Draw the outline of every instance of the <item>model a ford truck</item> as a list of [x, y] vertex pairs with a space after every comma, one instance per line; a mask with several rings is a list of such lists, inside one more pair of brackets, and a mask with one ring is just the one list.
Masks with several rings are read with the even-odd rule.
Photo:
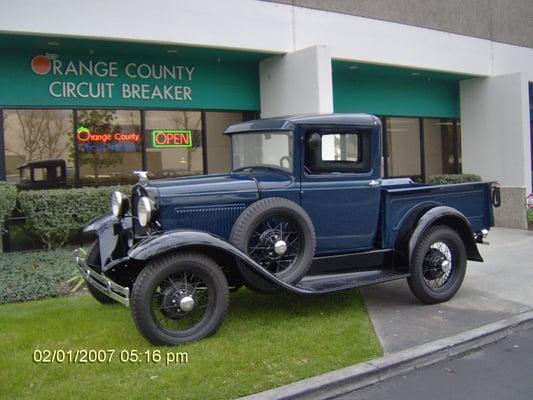
[[76, 254], [77, 262], [92, 295], [101, 303], [119, 302], [130, 307], [135, 324], [142, 335], [153, 344], [179, 344], [199, 339], [214, 333], [221, 324], [228, 307], [230, 290], [244, 285], [253, 291], [264, 292], [288, 291], [304, 295], [315, 295], [406, 278], [413, 294], [424, 303], [446, 302], [459, 290], [465, 275], [467, 260], [483, 261], [476, 244], [483, 241], [493, 223], [492, 206], [499, 198], [498, 188], [489, 182], [448, 185], [421, 185], [407, 179], [381, 179], [381, 123], [372, 115], [334, 114], [257, 120], [232, 125], [224, 131], [232, 140], [233, 169], [230, 173], [174, 179], [149, 181], [144, 174], [129, 196], [119, 192], [112, 193], [111, 213], [93, 221], [84, 230], [96, 232], [97, 240], [87, 255], [81, 248]]

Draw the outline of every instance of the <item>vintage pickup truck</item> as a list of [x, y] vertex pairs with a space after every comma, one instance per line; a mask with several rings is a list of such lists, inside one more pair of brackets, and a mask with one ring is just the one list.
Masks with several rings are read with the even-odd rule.
[[233, 170], [229, 173], [174, 179], [149, 181], [143, 172], [130, 197], [120, 192], [112, 193], [111, 212], [91, 222], [84, 231], [96, 233], [97, 240], [87, 255], [81, 248], [76, 253], [77, 263], [94, 298], [103, 304], [118, 302], [131, 307], [132, 317], [140, 333], [152, 343], [166, 345], [181, 344], [213, 334], [222, 323], [229, 304], [229, 292], [243, 285], [254, 291], [270, 293], [283, 290], [305, 295], [317, 295], [398, 279], [406, 278], [413, 294], [425, 304], [447, 301], [459, 290], [465, 274], [467, 260], [483, 261], [476, 244], [482, 243], [493, 223], [492, 206], [499, 202], [499, 190], [493, 183], [472, 183], [449, 185], [421, 185], [407, 179], [381, 179], [381, 123], [375, 116], [356, 114], [333, 114], [256, 120], [229, 126], [225, 132], [232, 140]]

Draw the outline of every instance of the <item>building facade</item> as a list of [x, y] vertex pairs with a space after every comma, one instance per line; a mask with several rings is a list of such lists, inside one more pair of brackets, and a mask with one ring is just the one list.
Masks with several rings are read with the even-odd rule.
[[383, 166], [385, 177], [407, 176], [426, 182], [433, 174], [474, 173], [504, 185], [504, 206], [497, 216], [502, 225], [525, 226], [524, 197], [532, 191], [533, 84], [533, 6], [529, 0], [424, 1], [416, 0], [335, 1], [319, 0], [267, 1], [245, 0], [180, 0], [88, 2], [59, 0], [44, 2], [22, 0], [0, 6], [0, 141], [4, 150], [0, 155], [0, 179], [19, 181], [18, 166], [30, 160], [65, 159], [68, 178], [73, 185], [130, 182], [132, 170], [146, 169], [156, 178], [227, 171], [231, 168], [230, 143], [221, 133], [227, 124], [253, 118], [306, 113], [363, 112], [378, 115], [383, 123]]

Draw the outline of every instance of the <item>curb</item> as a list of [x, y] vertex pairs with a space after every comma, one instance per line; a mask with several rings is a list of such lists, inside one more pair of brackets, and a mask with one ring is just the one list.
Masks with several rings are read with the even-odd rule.
[[320, 375], [276, 388], [241, 398], [241, 400], [304, 399], [325, 399], [339, 396], [421, 367], [427, 366], [451, 357], [466, 353], [506, 337], [515, 330], [533, 327], [533, 311], [528, 311], [471, 330], [384, 356], [380, 358]]

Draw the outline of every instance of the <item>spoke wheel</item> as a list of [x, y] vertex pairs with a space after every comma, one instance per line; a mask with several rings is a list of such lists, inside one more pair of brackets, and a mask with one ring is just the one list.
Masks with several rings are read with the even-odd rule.
[[198, 274], [188, 271], [175, 273], [164, 279], [155, 289], [152, 296], [151, 309], [152, 314], [155, 320], [161, 329], [168, 331], [170, 334], [179, 333], [183, 334], [197, 325], [208, 315], [209, 307], [212, 307], [213, 291]]
[[[285, 198], [270, 197], [257, 201], [244, 210], [236, 221], [232, 229], [230, 240], [237, 247], [247, 254], [259, 265], [282, 280], [290, 284], [295, 284], [305, 275], [311, 265], [315, 250], [315, 233], [313, 224], [307, 213], [297, 204]], [[237, 259], [237, 266], [245, 285], [251, 290], [262, 293], [270, 293], [280, 290], [278, 286], [243, 262]]]
[[141, 334], [152, 343], [158, 345], [172, 345], [185, 343], [203, 338], [214, 333], [222, 323], [228, 306], [229, 298], [229, 292], [226, 278], [217, 264], [211, 259], [199, 253], [191, 252], [184, 252], [162, 257], [153, 261], [145, 267], [135, 282], [131, 302], [132, 315], [136, 325]]
[[416, 245], [411, 258], [410, 269], [410, 275], [407, 280], [412, 293], [423, 302], [428, 304], [432, 304], [446, 301], [453, 297], [463, 282], [466, 270], [466, 250], [462, 239], [456, 231], [446, 226], [434, 226], [426, 231]]
[[440, 290], [446, 287], [446, 284], [452, 280], [455, 271], [454, 264], [455, 260], [453, 258], [451, 250], [444, 242], [439, 241], [432, 244], [424, 257], [423, 268], [424, 282], [431, 288], [435, 290]]
[[275, 215], [266, 218], [258, 223], [252, 233], [248, 245], [248, 254], [259, 264], [272, 273], [277, 274], [285, 271], [299, 261], [302, 253], [303, 234], [296, 223], [291, 219], [283, 216]]

